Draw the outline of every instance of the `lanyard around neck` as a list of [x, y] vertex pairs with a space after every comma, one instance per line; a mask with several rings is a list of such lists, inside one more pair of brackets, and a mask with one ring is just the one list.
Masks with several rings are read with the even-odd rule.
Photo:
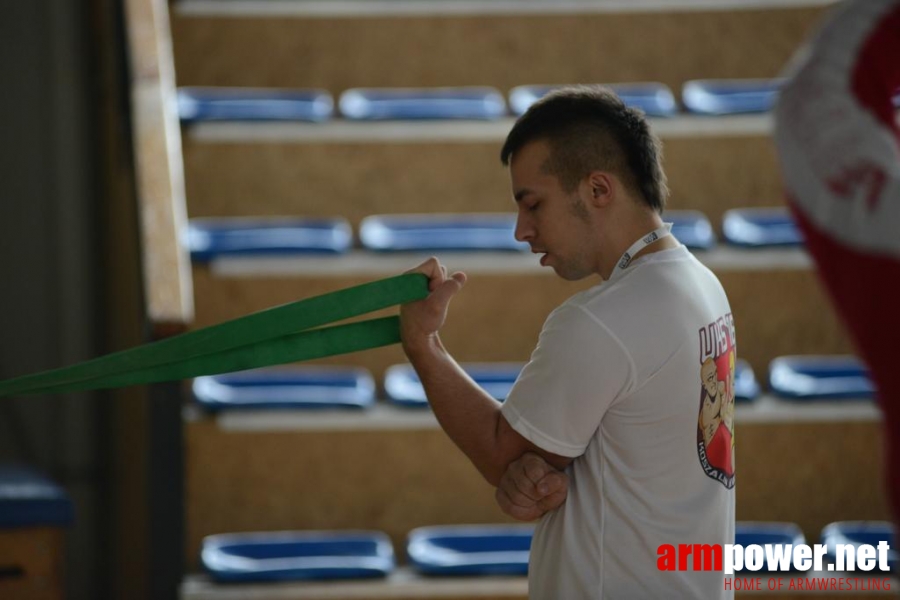
[[625, 270], [632, 262], [635, 255], [649, 245], [672, 234], [671, 233], [672, 223], [665, 223], [663, 226], [655, 230], [644, 236], [632, 244], [621, 257], [609, 278], [612, 279]]

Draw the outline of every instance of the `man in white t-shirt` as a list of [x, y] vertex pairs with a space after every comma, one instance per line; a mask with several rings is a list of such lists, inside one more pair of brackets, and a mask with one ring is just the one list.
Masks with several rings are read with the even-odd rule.
[[[661, 570], [658, 563], [661, 545], [721, 545], [734, 542], [734, 480], [733, 423], [722, 418], [708, 437], [700, 427], [705, 391], [701, 378], [704, 364], [715, 366], [716, 390], [729, 397], [736, 347], [730, 307], [718, 279], [673, 238], [660, 217], [667, 193], [658, 144], [644, 117], [598, 86], [561, 89], [540, 100], [516, 122], [501, 152], [502, 161], [508, 165], [518, 213], [516, 236], [543, 257], [540, 262], [568, 281], [598, 275], [602, 283], [567, 300], [547, 318], [534, 352], [504, 404], [497, 403], [467, 377], [441, 343], [439, 334], [450, 300], [466, 283], [464, 273], [448, 274], [435, 258], [416, 268], [430, 277], [431, 296], [401, 308], [401, 332], [405, 352], [422, 380], [431, 405], [443, 429], [493, 486], [518, 480], [503, 474], [522, 465], [521, 457], [565, 471], [568, 477], [567, 499], [539, 521], [533, 541], [529, 577], [531, 599], [648, 598], [731, 598], [722, 573], [688, 559], [686, 570]], [[540, 492], [522, 488], [524, 515]], [[550, 479], [555, 486], [554, 507], [567, 491]], [[497, 493], [514, 506], [517, 494]]]

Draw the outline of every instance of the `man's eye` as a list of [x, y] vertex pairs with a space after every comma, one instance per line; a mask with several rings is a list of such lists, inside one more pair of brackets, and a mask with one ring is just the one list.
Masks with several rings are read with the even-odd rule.
[[541, 204], [538, 202], [536, 202], [527, 207], [528, 210], [532, 212], [536, 211], [538, 207]]

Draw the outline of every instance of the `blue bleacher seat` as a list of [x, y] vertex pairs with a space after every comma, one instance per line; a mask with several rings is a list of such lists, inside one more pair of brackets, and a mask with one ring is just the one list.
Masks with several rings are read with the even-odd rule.
[[74, 520], [73, 504], [66, 491], [46, 477], [30, 467], [14, 464], [2, 464], [0, 468], [0, 528], [6, 529], [30, 527], [62, 527], [71, 525]]
[[413, 530], [408, 537], [407, 554], [413, 566], [420, 572], [431, 575], [527, 575], [530, 547], [534, 529], [532, 525], [457, 525], [447, 526], [424, 527]]
[[204, 121], [302, 121], [321, 122], [329, 119], [333, 113], [333, 98], [328, 92], [321, 90], [301, 90], [241, 88], [189, 87], [178, 89], [177, 94], [178, 109], [180, 118], [185, 123]]
[[871, 399], [875, 391], [864, 364], [856, 357], [844, 355], [827, 356], [811, 355], [777, 357], [771, 362], [769, 368], [769, 383], [771, 392], [785, 398], [815, 400], [860, 399]]
[[789, 211], [785, 208], [776, 208], [755, 208], [733, 209], [726, 211], [723, 216], [723, 236], [728, 243], [739, 246], [750, 247], [798, 246], [803, 244], [803, 238], [801, 233]]
[[780, 88], [785, 80], [779, 79], [710, 79], [708, 80], [693, 80], [685, 83], [682, 90], [682, 102], [689, 111], [701, 114], [718, 115], [768, 112], [774, 105]]
[[663, 221], [672, 223], [672, 234], [683, 244], [690, 249], [699, 250], [707, 250], [715, 246], [715, 236], [710, 221], [703, 212], [692, 210], [667, 210], [663, 216]]
[[488, 87], [463, 87], [459, 88], [357, 88], [347, 90], [340, 95], [339, 108], [342, 115], [349, 119], [358, 120], [411, 120], [434, 119], [460, 119], [491, 120], [503, 117], [506, 113], [506, 104], [503, 96], [498, 90]]
[[296, 366], [261, 369], [223, 375], [199, 377], [194, 379], [192, 387], [195, 400], [203, 407], [212, 411], [225, 409], [354, 408], [367, 408], [375, 402], [375, 385], [371, 374], [365, 369], [352, 367], [300, 365]]
[[351, 227], [347, 219], [255, 218], [202, 218], [191, 220], [188, 227], [186, 241], [193, 261], [202, 262], [225, 256], [260, 256], [310, 254], [340, 254], [349, 250], [353, 240]]
[[[856, 546], [869, 545], [876, 547], [880, 541], [886, 541], [890, 547], [888, 554], [888, 561], [890, 570], [896, 573], [900, 562], [900, 554], [894, 544], [895, 532], [893, 525], [887, 521], [842, 521], [829, 524], [821, 531], [820, 542], [828, 547], [826, 557], [833, 565], [837, 560], [837, 544]], [[874, 573], [880, 573], [877, 569]]]
[[[735, 544], [740, 545], [745, 548], [750, 545], [758, 545], [764, 548], [768, 545], [796, 546], [806, 543], [803, 533], [799, 526], [793, 523], [775, 522], [736, 522], [735, 527]], [[753, 572], [746, 568], [741, 569], [735, 568], [735, 573], [744, 574]], [[763, 561], [763, 569], [754, 572], [767, 572], [768, 561]], [[773, 572], [780, 572], [774, 569], [773, 564]], [[791, 569], [794, 564], [791, 560]], [[787, 552], [788, 557], [793, 556]]]
[[[634, 83], [610, 84], [606, 86], [619, 96], [626, 105], [639, 109], [649, 116], [654, 117], [666, 117], [675, 115], [678, 111], [674, 96], [670, 88], [662, 83], [649, 82]], [[535, 102], [549, 92], [564, 86], [536, 85], [524, 85], [513, 88], [509, 94], [509, 103], [511, 111], [516, 115], [522, 115]]]
[[221, 534], [204, 537], [201, 551], [201, 562], [213, 579], [220, 582], [235, 582], [369, 578], [386, 576], [396, 567], [393, 548], [388, 535], [372, 531], [294, 531]]
[[359, 236], [362, 246], [370, 250], [383, 251], [433, 251], [437, 250], [476, 251], [522, 251], [530, 249], [528, 244], [515, 240], [514, 235], [516, 219], [516, 214], [482, 213], [466, 213], [462, 214], [430, 214], [374, 215], [361, 220]]
[[[389, 400], [396, 404], [415, 407], [426, 407], [428, 404], [424, 389], [418, 376], [412, 366], [408, 364], [400, 364], [389, 367], [385, 373], [384, 384], [386, 394]], [[462, 363], [462, 367], [489, 395], [500, 401], [505, 400], [512, 386], [522, 369], [523, 363]]]
[[735, 401], [753, 401], [760, 395], [761, 391], [752, 368], [748, 362], [742, 359], [738, 359], [735, 364]]

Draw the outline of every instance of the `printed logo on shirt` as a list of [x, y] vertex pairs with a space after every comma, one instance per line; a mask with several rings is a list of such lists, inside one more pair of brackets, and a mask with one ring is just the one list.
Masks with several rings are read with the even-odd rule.
[[736, 341], [732, 314], [728, 313], [699, 330], [699, 341], [700, 405], [696, 440], [700, 464], [707, 475], [723, 484], [728, 489], [733, 488], [735, 481], [734, 416]]

